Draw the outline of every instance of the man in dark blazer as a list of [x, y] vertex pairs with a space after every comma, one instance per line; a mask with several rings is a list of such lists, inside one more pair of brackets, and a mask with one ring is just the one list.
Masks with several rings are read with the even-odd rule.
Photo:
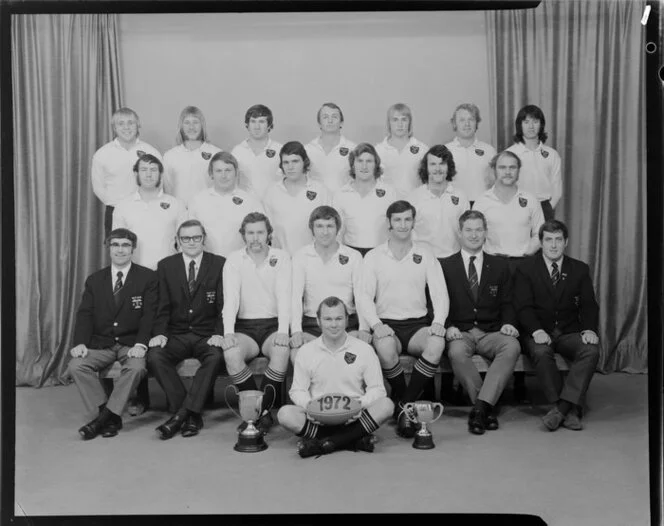
[[[129, 397], [145, 374], [145, 356], [156, 312], [158, 287], [155, 272], [130, 261], [137, 244], [137, 236], [129, 230], [120, 228], [112, 231], [106, 240], [112, 264], [88, 277], [77, 314], [74, 335], [74, 347], [69, 351], [73, 358], [69, 363], [68, 371], [75, 381], [87, 410], [99, 414], [78, 431], [85, 440], [93, 439], [100, 434], [105, 437], [116, 436], [122, 427], [121, 417]], [[108, 398], [97, 373], [117, 360], [122, 363], [122, 372]]]
[[[563, 254], [568, 242], [568, 231], [565, 224], [556, 220], [547, 220], [540, 229], [538, 234], [543, 250], [526, 261], [517, 269], [515, 276], [514, 293], [518, 319], [524, 333], [524, 345], [534, 364], [540, 384], [548, 401], [557, 404], [542, 418], [547, 430], [553, 431], [562, 425], [568, 429], [579, 430], [583, 428], [581, 420], [583, 402], [599, 358], [598, 310], [588, 265]], [[572, 364], [564, 383], [556, 366], [554, 352], [558, 352]]]
[[[516, 319], [511, 296], [511, 277], [508, 263], [502, 258], [484, 253], [483, 248], [486, 237], [487, 224], [484, 215], [480, 211], [468, 210], [459, 217], [459, 227], [461, 250], [441, 261], [450, 299], [450, 309], [446, 324], [447, 353], [455, 375], [466, 390], [474, 406], [469, 415], [468, 427], [472, 434], [481, 435], [487, 430], [496, 430], [499, 426], [494, 408], [512, 374], [520, 352]], [[483, 382], [472, 360], [475, 353], [492, 361]]]
[[[165, 391], [172, 416], [156, 429], [162, 440], [171, 439], [179, 431], [186, 437], [197, 435], [204, 424], [201, 415], [206, 397], [212, 388], [223, 364], [222, 342], [224, 333], [222, 319], [223, 297], [222, 274], [225, 258], [204, 251], [205, 229], [198, 220], [187, 220], [178, 227], [177, 238], [182, 252], [162, 259], [158, 264], [157, 272], [159, 280], [159, 304], [148, 356], [148, 368]], [[176, 370], [177, 363], [192, 356], [201, 362], [188, 393]]]

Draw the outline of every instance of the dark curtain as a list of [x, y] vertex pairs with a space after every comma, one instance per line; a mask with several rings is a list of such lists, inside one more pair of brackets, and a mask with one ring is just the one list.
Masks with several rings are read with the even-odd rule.
[[93, 271], [101, 267], [105, 257], [103, 246], [103, 208], [92, 192], [89, 172], [92, 155], [99, 147], [112, 138], [110, 118], [114, 110], [121, 106], [121, 81], [117, 37], [117, 15], [102, 14], [80, 15], [16, 15], [12, 17], [12, 41], [16, 258], [16, 385], [40, 386], [63, 383], [77, 308], [85, 279]]
[[566, 222], [570, 229], [568, 253], [590, 264], [600, 308], [600, 332], [602, 355], [598, 368], [602, 372], [647, 372], [646, 178], [644, 29], [640, 22], [646, 1], [564, 0], [545, 0], [535, 9], [486, 12], [490, 95], [494, 137], [500, 150], [512, 144], [516, 112], [527, 103], [541, 106], [546, 118], [547, 143], [559, 151], [563, 162], [564, 195], [556, 210], [556, 217]]

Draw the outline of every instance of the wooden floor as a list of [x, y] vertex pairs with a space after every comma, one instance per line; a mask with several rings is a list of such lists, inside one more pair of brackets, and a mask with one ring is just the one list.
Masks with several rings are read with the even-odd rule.
[[[233, 451], [239, 420], [224, 406], [205, 414], [205, 427], [198, 437], [161, 442], [153, 429], [167, 417], [163, 395], [152, 379], [150, 386], [155, 410], [138, 417], [125, 416], [125, 428], [118, 437], [83, 442], [75, 431], [84, 423], [83, 406], [75, 386], [17, 389], [15, 515], [254, 514], [383, 513], [520, 513], [540, 515], [548, 525], [575, 526], [637, 526], [649, 524], [647, 397], [647, 375], [595, 375], [588, 396], [587, 428], [579, 433], [562, 428], [553, 434], [542, 429], [539, 419], [544, 410], [532, 376], [526, 380], [535, 404], [513, 406], [506, 391], [499, 419], [502, 428], [478, 437], [466, 432], [468, 407], [446, 407], [443, 417], [432, 426], [436, 448], [428, 451], [414, 450], [410, 441], [397, 438], [393, 426], [386, 425], [376, 433], [379, 440], [374, 453], [342, 452], [318, 458], [300, 459], [295, 451], [296, 438], [277, 425], [267, 438], [269, 448], [262, 453], [244, 454]], [[222, 400], [223, 383], [217, 382], [217, 399]]]

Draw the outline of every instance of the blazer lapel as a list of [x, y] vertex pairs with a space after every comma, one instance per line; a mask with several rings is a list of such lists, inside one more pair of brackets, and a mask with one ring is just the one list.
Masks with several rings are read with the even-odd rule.
[[487, 283], [491, 280], [489, 278], [492, 271], [492, 268], [485, 253], [483, 256], [483, 262], [478, 291], [478, 299], [482, 296]]
[[112, 312], [115, 313], [116, 309], [115, 297], [113, 293], [116, 277], [112, 275], [112, 267], [108, 266], [108, 271], [104, 274], [103, 285], [102, 289], [106, 298], [106, 302], [108, 306], [108, 312]]
[[[123, 286], [117, 294], [117, 298], [114, 297], [113, 305], [115, 309], [115, 313], [119, 311], [123, 305], [126, 299], [130, 294], [130, 287], [133, 282], [133, 278], [135, 274], [133, 264], [124, 279]], [[117, 303], [115, 300], [117, 299]]]
[[556, 298], [559, 300], [562, 295], [564, 289], [565, 289], [567, 281], [567, 277], [570, 272], [570, 263], [569, 258], [564, 258], [563, 263], [560, 269], [560, 279], [556, 288]]
[[464, 290], [465, 290], [470, 300], [474, 303], [474, 299], [471, 291], [468, 276], [464, 265], [464, 261], [460, 251], [456, 255], [455, 265], [457, 266], [457, 272], [460, 278], [463, 283]]
[[197, 274], [193, 290], [191, 294], [192, 298], [195, 296], [201, 283], [205, 278], [210, 266], [210, 262], [209, 260], [208, 253], [203, 252], [203, 256], [201, 260], [200, 268]]

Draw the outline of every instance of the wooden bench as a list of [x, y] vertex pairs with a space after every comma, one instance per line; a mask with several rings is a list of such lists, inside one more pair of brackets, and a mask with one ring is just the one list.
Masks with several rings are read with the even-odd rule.
[[[183, 378], [192, 379], [201, 365], [197, 359], [192, 358], [182, 361], [177, 367], [178, 374]], [[534, 368], [532, 362], [528, 356], [521, 354], [516, 363], [514, 373], [534, 373]], [[250, 362], [248, 366], [252, 373], [256, 375], [264, 375], [269, 361], [266, 357], [260, 356]], [[121, 365], [118, 361], [99, 373], [101, 378], [113, 379], [120, 376]], [[417, 358], [409, 355], [400, 355], [400, 361], [406, 375], [410, 376]], [[473, 361], [479, 373], [486, 373], [490, 365], [489, 361], [478, 355], [473, 355]], [[436, 376], [439, 381], [442, 374], [453, 374], [452, 368], [446, 355], [441, 362]], [[557, 366], [561, 372], [569, 371], [569, 365], [563, 357], [556, 353], [555, 357]], [[282, 400], [287, 400], [287, 390], [292, 377], [292, 366], [289, 366], [289, 372], [287, 380], [283, 385]]]

